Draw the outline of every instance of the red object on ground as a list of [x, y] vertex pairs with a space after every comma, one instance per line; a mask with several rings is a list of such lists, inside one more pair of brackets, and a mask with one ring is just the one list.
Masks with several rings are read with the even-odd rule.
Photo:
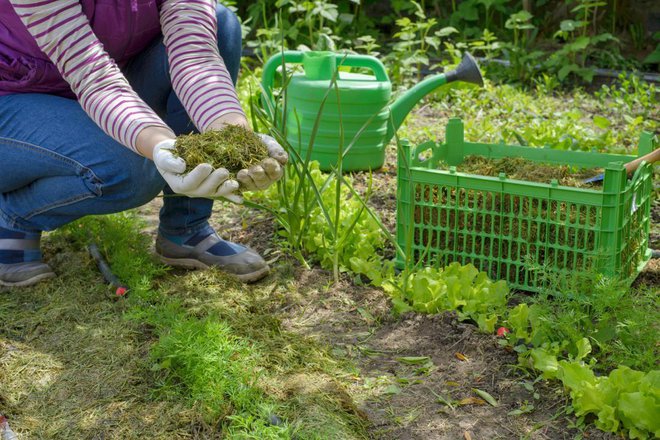
[[504, 337], [509, 333], [510, 333], [509, 329], [508, 329], [505, 327], [499, 327], [497, 330], [497, 336], [500, 337]]
[[125, 287], [118, 287], [115, 292], [117, 296], [124, 296], [126, 293], [128, 289]]

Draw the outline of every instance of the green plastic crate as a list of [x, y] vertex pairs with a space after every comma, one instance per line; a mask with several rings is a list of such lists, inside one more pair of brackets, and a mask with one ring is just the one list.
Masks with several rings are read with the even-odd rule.
[[[447, 126], [445, 144], [429, 142], [413, 148], [405, 139], [400, 142], [398, 161], [397, 242], [409, 257], [408, 263], [441, 266], [457, 261], [463, 264], [472, 263], [495, 279], [507, 279], [509, 286], [528, 291], [559, 290], [584, 275], [597, 273], [632, 282], [651, 256], [648, 243], [653, 172], [651, 165], [644, 162], [629, 180], [622, 163], [634, 160], [634, 156], [567, 151], [500, 144], [465, 143], [463, 123], [460, 119], [451, 119]], [[455, 167], [469, 154], [488, 158], [519, 157], [542, 163], [605, 168], [603, 188], [583, 189], [561, 186], [554, 182], [546, 184], [509, 179], [501, 173], [498, 178], [456, 172]], [[655, 138], [646, 132], [641, 135], [638, 154], [643, 155], [654, 150]], [[402, 255], [398, 255], [396, 263], [401, 269], [406, 264]], [[450, 165], [449, 171], [436, 169], [441, 161]]]

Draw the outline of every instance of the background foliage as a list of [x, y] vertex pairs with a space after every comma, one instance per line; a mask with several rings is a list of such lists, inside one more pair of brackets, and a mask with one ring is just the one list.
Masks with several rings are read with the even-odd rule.
[[660, 60], [660, 29], [659, 23], [660, 8], [651, 1], [611, 0], [530, 1], [492, 0], [419, 0], [393, 0], [387, 1], [365, 0], [260, 0], [253, 2], [223, 1], [234, 8], [242, 19], [247, 46], [262, 60], [281, 48], [282, 40], [287, 48], [318, 48], [320, 41], [335, 48], [382, 56], [389, 66], [395, 80], [414, 78], [425, 72], [456, 61], [460, 52], [468, 49], [478, 56], [499, 61], [493, 66], [508, 65], [506, 69], [490, 69], [490, 75], [500, 75], [503, 79], [528, 83], [548, 71], [561, 82], [570, 81], [592, 82], [595, 68], [657, 71]]

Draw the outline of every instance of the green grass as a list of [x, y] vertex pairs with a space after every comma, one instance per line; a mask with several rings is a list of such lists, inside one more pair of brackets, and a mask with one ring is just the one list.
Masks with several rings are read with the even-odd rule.
[[[0, 320], [0, 411], [12, 419], [12, 426], [22, 438], [52, 439], [57, 438], [91, 438], [95, 436], [128, 439], [148, 438], [165, 439], [185, 435], [187, 419], [184, 405], [172, 401], [159, 401], [151, 398], [153, 380], [150, 371], [151, 363], [145, 355], [154, 337], [138, 325], [121, 318], [127, 309], [127, 301], [113, 301], [111, 290], [102, 282], [93, 262], [86, 252], [74, 249], [67, 241], [67, 234], [49, 234], [45, 241], [45, 256], [58, 274], [57, 278], [34, 287], [0, 292], [0, 314], [8, 318]], [[118, 219], [117, 226], [130, 228]]]
[[259, 352], [249, 340], [237, 336], [227, 323], [213, 316], [202, 319], [192, 318], [175, 320], [170, 328], [165, 331], [152, 349], [152, 356], [155, 362], [153, 369], [162, 372], [159, 382], [161, 393], [186, 396], [197, 409], [205, 422], [212, 425], [219, 422], [227, 424], [228, 431], [235, 434], [258, 435], [262, 438], [284, 438], [289, 436], [291, 431], [287, 426], [280, 427], [271, 425], [269, 417], [271, 411], [277, 408], [258, 387], [259, 378], [257, 365]]
[[[49, 235], [46, 241], [49, 258], [60, 273], [54, 282], [0, 296], [0, 316], [13, 316], [0, 327], [0, 412], [8, 414], [22, 433], [37, 438], [80, 438], [106, 431], [107, 438], [180, 438], [192, 429], [204, 436], [220, 435], [226, 438], [254, 438], [356, 439], [366, 437], [365, 424], [351, 405], [338, 378], [353, 370], [351, 366], [333, 358], [323, 342], [284, 330], [276, 313], [298, 285], [285, 274], [250, 288], [218, 271], [169, 273], [149, 255], [150, 239], [139, 231], [145, 226], [131, 213], [85, 219]], [[132, 288], [126, 299], [115, 299], [104, 284], [83, 247], [89, 240], [96, 241], [111, 263], [114, 272]], [[109, 430], [113, 425], [121, 425], [123, 429]]]
[[650, 371], [656, 368], [659, 354], [658, 334], [660, 319], [660, 311], [657, 307], [658, 286], [646, 285], [632, 288], [602, 279], [594, 275], [592, 284], [582, 283], [582, 289], [572, 292], [550, 295], [541, 294], [528, 300], [533, 306], [538, 332], [535, 339], [552, 343], [575, 342], [584, 337], [588, 338], [593, 348], [593, 354], [599, 361], [596, 367], [601, 373], [609, 371], [621, 365], [643, 371]]

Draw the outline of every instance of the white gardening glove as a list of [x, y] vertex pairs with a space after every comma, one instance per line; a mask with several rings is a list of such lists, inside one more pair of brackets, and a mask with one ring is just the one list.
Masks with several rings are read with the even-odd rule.
[[201, 164], [185, 174], [186, 165], [183, 159], [174, 155], [172, 151], [175, 143], [174, 138], [159, 142], [153, 149], [153, 160], [157, 169], [170, 187], [175, 193], [191, 197], [215, 198], [223, 197], [236, 203], [242, 203], [242, 197], [234, 192], [239, 188], [239, 183], [234, 180], [228, 180], [229, 172], [223, 168], [213, 169], [211, 164]]
[[243, 188], [248, 191], [263, 190], [267, 188], [282, 177], [284, 171], [283, 166], [288, 162], [288, 156], [286, 152], [275, 139], [267, 135], [261, 134], [257, 134], [266, 146], [268, 151], [269, 157], [263, 160], [260, 164], [254, 165], [247, 169], [240, 170], [237, 174], [237, 179]]

